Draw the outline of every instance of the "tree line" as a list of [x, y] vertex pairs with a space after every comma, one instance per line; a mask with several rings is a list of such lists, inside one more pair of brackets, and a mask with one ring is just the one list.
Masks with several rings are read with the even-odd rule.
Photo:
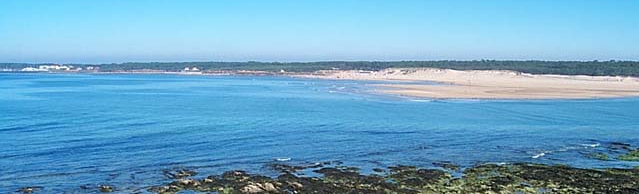
[[[101, 71], [109, 72], [116, 71], [126, 71], [147, 69], [151, 70], [174, 71], [178, 71], [182, 70], [186, 67], [196, 67], [203, 71], [236, 71], [241, 70], [277, 72], [281, 71], [292, 72], [311, 72], [319, 70], [329, 70], [333, 69], [346, 70], [367, 70], [372, 71], [390, 68], [443, 68], [461, 70], [509, 70], [535, 74], [589, 75], [606, 76], [639, 76], [639, 61], [539, 61], [535, 60], [523, 61], [487, 60], [460, 61], [448, 60], [442, 60], [440, 61], [332, 61], [310, 62], [257, 62], [253, 61], [243, 62], [136, 62], [105, 64], [68, 64], [76, 67], [99, 66]], [[6, 63], [0, 64], [0, 68], [19, 69], [25, 67], [36, 67], [41, 64]]]

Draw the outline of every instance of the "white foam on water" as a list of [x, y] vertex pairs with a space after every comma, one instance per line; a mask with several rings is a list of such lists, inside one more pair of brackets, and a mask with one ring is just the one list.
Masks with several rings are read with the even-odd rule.
[[532, 158], [536, 159], [537, 158], [545, 156], [545, 153], [541, 152], [543, 153], [540, 153], [536, 155], [532, 156]]
[[292, 159], [290, 158], [275, 158], [276, 161], [280, 161], [281, 162], [285, 161], [289, 161]]
[[410, 101], [415, 102], [431, 102], [434, 100], [426, 99], [410, 99]]
[[544, 151], [540, 153], [533, 156], [531, 157], [534, 159], [536, 159], [544, 156], [548, 153], [553, 153], [550, 151]]
[[486, 100], [478, 99], [460, 99], [455, 98], [451, 99], [442, 99], [438, 100], [441, 102], [450, 103], [460, 104], [473, 103], [480, 103], [487, 102]]
[[600, 146], [600, 143], [596, 143], [594, 144], [580, 144], [580, 145], [585, 147], [588, 148], [588, 147], [592, 148]]

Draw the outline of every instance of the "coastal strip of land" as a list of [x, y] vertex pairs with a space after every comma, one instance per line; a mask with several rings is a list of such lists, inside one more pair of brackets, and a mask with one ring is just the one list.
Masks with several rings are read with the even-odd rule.
[[[308, 74], [295, 75], [299, 77], [330, 79], [393, 81], [386, 84], [374, 84], [380, 87], [381, 92], [406, 96], [440, 99], [579, 99], [628, 97], [639, 96], [639, 77], [567, 75], [531, 74], [512, 71], [492, 70], [459, 70], [428, 68], [391, 68], [377, 71], [339, 70], [323, 70]], [[440, 84], [424, 83], [424, 81], [436, 82]]]

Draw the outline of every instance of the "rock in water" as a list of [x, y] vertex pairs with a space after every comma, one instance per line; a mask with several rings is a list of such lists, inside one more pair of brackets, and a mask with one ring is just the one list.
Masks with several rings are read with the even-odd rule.
[[114, 188], [113, 190], [113, 186], [107, 185], [99, 185], [99, 188], [100, 192], [113, 192]]
[[39, 190], [43, 188], [44, 187], [35, 186], [32, 186], [28, 187], [24, 187], [18, 190], [17, 192], [22, 193], [32, 193]]

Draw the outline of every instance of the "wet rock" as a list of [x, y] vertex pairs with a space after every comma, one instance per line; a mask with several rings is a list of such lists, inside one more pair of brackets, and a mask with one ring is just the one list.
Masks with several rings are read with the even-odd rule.
[[[365, 175], [358, 173], [359, 168], [341, 167], [332, 168], [328, 167], [329, 168], [324, 168], [314, 171], [324, 175], [322, 182], [331, 184], [329, 188], [332, 190], [336, 190], [340, 193], [382, 193], [386, 190], [395, 190], [397, 186], [393, 184], [386, 181], [385, 177], [373, 174], [374, 175]], [[312, 185], [316, 191], [317, 190], [321, 191], [321, 189], [316, 188], [320, 185]]]
[[183, 187], [188, 188], [196, 187], [200, 185], [201, 185], [200, 181], [192, 179], [182, 179], [177, 181], [177, 184]]
[[181, 169], [174, 172], [167, 170], [164, 171], [164, 175], [169, 178], [174, 179], [180, 179], [196, 175], [197, 173], [197, 172], [190, 170], [185, 169]]
[[439, 182], [445, 179], [447, 180], [450, 176], [449, 174], [441, 170], [433, 169], [420, 169], [416, 167], [412, 166], [397, 166], [393, 167], [389, 167], [391, 173], [387, 176], [404, 187], [411, 187], [422, 188]]
[[328, 167], [327, 168], [323, 168], [318, 170], [312, 171], [314, 172], [322, 174], [327, 177], [341, 179], [353, 179], [359, 177], [360, 175], [358, 172], [354, 171], [346, 170], [338, 168]]
[[533, 164], [515, 164], [502, 166], [492, 165], [484, 165], [472, 168], [464, 172], [464, 179], [460, 181], [464, 189], [470, 192], [513, 192], [525, 189], [521, 183], [526, 183], [527, 187], [543, 190], [550, 190], [554, 192], [565, 193], [612, 193], [610, 192], [633, 193], [629, 191], [639, 191], [638, 174], [629, 169], [608, 171], [604, 171], [588, 169], [582, 169], [565, 166], [552, 166]]
[[294, 190], [302, 190], [304, 187], [301, 183], [297, 182], [288, 182], [287, 184], [291, 186]]
[[24, 187], [19, 189], [17, 192], [22, 193], [32, 193], [42, 189], [44, 187], [36, 186], [30, 186], [28, 187]]
[[260, 193], [265, 192], [265, 191], [261, 189], [261, 188], [256, 185], [247, 185], [241, 189], [240, 190], [241, 192], [246, 193]]
[[273, 183], [266, 182], [264, 183], [250, 183], [240, 189], [240, 192], [245, 193], [276, 193], [279, 191], [278, 190]]
[[617, 150], [631, 150], [631, 145], [626, 143], [618, 142], [611, 142], [609, 146], [610, 149]]
[[268, 183], [263, 183], [262, 186], [263, 190], [267, 191], [268, 192], [273, 192], [277, 191], [277, 189], [273, 183], [270, 183], [266, 182]]
[[247, 172], [238, 170], [234, 171], [231, 171], [223, 173], [222, 178], [226, 180], [233, 181], [240, 181], [240, 182], [248, 180], [250, 177], [250, 176]]
[[163, 194], [168, 193], [176, 193], [182, 190], [183, 189], [179, 187], [174, 185], [168, 185], [164, 186], [155, 186], [150, 188], [149, 191], [152, 192]]
[[439, 167], [450, 170], [454, 171], [458, 171], [460, 170], [460, 166], [455, 164], [451, 162], [445, 161], [441, 161], [443, 162], [433, 162], [432, 164], [438, 167]]
[[446, 171], [437, 169], [423, 169], [412, 166], [399, 166], [391, 167], [383, 174], [373, 174], [367, 175], [359, 173], [357, 168], [341, 166], [320, 168], [314, 171], [324, 176], [318, 177], [306, 177], [287, 172], [283, 172], [276, 178], [250, 174], [244, 171], [229, 171], [222, 174], [201, 179], [180, 179], [163, 186], [150, 187], [149, 191], [159, 193], [175, 193], [185, 190], [200, 192], [227, 193], [539, 193], [639, 193], [639, 169], [612, 169], [602, 170], [582, 169], [565, 166], [552, 166], [533, 164], [509, 164], [503, 165], [487, 164], [465, 169], [463, 177], [453, 178]]
[[610, 160], [610, 158], [607, 154], [598, 152], [594, 153], [592, 153], [587, 155], [587, 157], [594, 159], [606, 161]]
[[413, 171], [417, 169], [417, 167], [411, 166], [400, 165], [396, 166], [393, 166], [389, 167], [389, 168], [392, 174], [393, 173], [400, 173], [406, 171]]
[[210, 177], [206, 177], [208, 178], [203, 179], [203, 182], [206, 184], [215, 182], [215, 179]]
[[298, 171], [306, 169], [306, 168], [302, 166], [298, 166], [283, 164], [275, 163], [277, 164], [270, 164], [269, 166], [270, 168], [279, 172], [286, 173], [294, 173]]
[[356, 167], [346, 166], [337, 166], [335, 167], [344, 171], [353, 172], [359, 172], [360, 169]]
[[113, 192], [114, 190], [113, 186], [107, 185], [99, 185], [98, 188], [99, 191], [102, 192]]
[[374, 172], [381, 173], [385, 172], [385, 170], [380, 168], [374, 168], [372, 169]]

